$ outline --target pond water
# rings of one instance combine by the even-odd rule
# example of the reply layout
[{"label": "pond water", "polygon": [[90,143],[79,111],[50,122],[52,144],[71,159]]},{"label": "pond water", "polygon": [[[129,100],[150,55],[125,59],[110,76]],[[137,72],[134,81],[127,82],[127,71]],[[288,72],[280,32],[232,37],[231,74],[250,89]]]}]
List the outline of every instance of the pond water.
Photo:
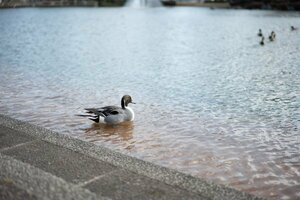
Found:
[{"label": "pond water", "polygon": [[[256,11],[242,10],[213,10],[202,8],[174,7],[136,8],[125,7],[121,8],[52,8],[0,9],[0,112],[7,115],[100,145],[161,165],[170,167],[215,182],[229,185],[237,189],[272,199],[300,199],[300,194],[300,77],[300,31],[290,31],[290,26],[300,27],[299,12]],[[108,105],[119,105],[120,99],[125,94],[130,94],[137,104],[131,106],[136,114],[136,120],[132,123],[127,123],[112,127],[96,124],[84,118],[77,117],[85,107],[98,107]],[[266,38],[264,47],[259,45],[260,38],[256,35],[260,27]],[[268,42],[268,36],[273,29],[277,36],[275,42]]]}]

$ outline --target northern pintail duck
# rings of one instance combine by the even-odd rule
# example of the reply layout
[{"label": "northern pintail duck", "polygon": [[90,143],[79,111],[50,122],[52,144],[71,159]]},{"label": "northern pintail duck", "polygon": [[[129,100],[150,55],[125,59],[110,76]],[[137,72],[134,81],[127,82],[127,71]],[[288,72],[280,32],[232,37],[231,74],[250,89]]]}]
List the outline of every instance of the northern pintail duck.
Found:
[{"label": "northern pintail duck", "polygon": [[270,42],[271,41],[274,41],[276,37],[276,35],[274,31],[272,31],[269,37]]},{"label": "northern pintail duck", "polygon": [[263,30],[259,29],[258,36],[262,37],[263,36],[262,31]]},{"label": "northern pintail duck", "polygon": [[260,43],[260,45],[262,45],[263,47],[264,43],[264,37],[262,36]]},{"label": "northern pintail duck", "polygon": [[121,107],[115,106],[107,106],[99,108],[85,108],[87,115],[79,115],[81,116],[88,117],[92,120],[98,123],[103,123],[110,124],[112,125],[121,123],[127,121],[133,121],[135,116],[133,110],[129,107],[128,106],[129,103],[135,104],[132,100],[131,96],[127,95],[124,95],[121,100]]},{"label": "northern pintail duck", "polygon": [[294,31],[299,29],[293,26],[291,26],[291,31]]}]

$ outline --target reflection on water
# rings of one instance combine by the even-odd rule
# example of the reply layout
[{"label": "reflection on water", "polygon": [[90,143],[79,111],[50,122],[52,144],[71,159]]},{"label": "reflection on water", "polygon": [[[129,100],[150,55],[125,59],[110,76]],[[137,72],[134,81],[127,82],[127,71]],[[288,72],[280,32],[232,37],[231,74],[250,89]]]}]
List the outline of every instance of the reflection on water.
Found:
[{"label": "reflection on water", "polygon": [[103,139],[111,142],[115,144],[123,143],[124,144],[123,148],[126,149],[130,149],[134,147],[134,143],[129,142],[132,141],[133,137],[133,132],[134,126],[133,122],[125,122],[117,125],[108,125],[100,123],[93,123],[90,128],[86,129],[86,134],[85,136],[87,141],[94,142],[96,142]]},{"label": "reflection on water", "polygon": [[[220,183],[228,184],[238,189],[273,199],[300,199],[300,153],[299,130],[300,124],[300,61],[299,57],[300,45],[300,31],[290,32],[290,24],[300,28],[299,12],[258,11],[240,10],[214,10],[198,8],[166,8],[162,7],[137,9],[128,7],[122,8],[78,8],[22,9],[0,10],[0,112],[47,128],[120,151],[124,153]],[[132,123],[110,127],[95,124],[91,121],[77,116],[87,107],[99,107],[109,105],[119,105],[120,98],[125,94],[130,94],[137,104],[131,106],[136,114],[136,120]],[[272,31],[276,31],[276,41],[260,46],[257,32],[260,27],[265,35]]]}]

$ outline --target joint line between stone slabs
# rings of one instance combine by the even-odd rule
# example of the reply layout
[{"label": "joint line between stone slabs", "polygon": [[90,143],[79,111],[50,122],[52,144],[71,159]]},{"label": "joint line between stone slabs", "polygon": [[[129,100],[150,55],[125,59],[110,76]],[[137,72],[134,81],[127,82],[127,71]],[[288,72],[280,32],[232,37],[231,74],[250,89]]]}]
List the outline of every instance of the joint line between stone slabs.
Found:
[{"label": "joint line between stone slabs", "polygon": [[5,151],[19,147],[21,147],[34,142],[38,141],[40,139],[37,139],[29,141],[22,143],[20,143],[16,145],[8,147],[1,149],[0,148],[0,153],[5,152]]},{"label": "joint line between stone slabs", "polygon": [[115,172],[116,171],[120,170],[118,169],[114,169],[116,170],[113,170],[109,172],[95,177],[84,182],[80,183],[75,186],[79,187],[83,187],[90,183],[92,183],[92,182],[100,179]]}]

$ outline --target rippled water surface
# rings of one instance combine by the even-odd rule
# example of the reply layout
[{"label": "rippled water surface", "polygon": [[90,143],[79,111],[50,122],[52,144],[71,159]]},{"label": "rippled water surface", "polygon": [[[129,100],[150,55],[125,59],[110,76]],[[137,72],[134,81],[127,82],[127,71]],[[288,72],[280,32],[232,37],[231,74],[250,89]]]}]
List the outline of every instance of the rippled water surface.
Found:
[{"label": "rippled water surface", "polygon": [[[300,140],[299,136],[300,118],[300,31],[290,31],[289,26],[300,27],[299,13],[290,12],[232,10],[213,10],[198,8],[138,8],[114,8],[8,9],[0,10],[0,112],[50,129],[101,145],[162,165],[167,166],[219,183],[224,183],[241,190],[272,199],[300,199]],[[76,116],[86,107],[98,107],[106,105],[118,105],[123,94],[130,94],[137,103],[132,106],[136,114],[136,120],[132,123],[127,123],[114,127],[107,127]],[[260,27],[267,36],[273,29],[277,35],[276,41],[271,43],[267,39],[265,46],[260,46],[257,32]]]}]

